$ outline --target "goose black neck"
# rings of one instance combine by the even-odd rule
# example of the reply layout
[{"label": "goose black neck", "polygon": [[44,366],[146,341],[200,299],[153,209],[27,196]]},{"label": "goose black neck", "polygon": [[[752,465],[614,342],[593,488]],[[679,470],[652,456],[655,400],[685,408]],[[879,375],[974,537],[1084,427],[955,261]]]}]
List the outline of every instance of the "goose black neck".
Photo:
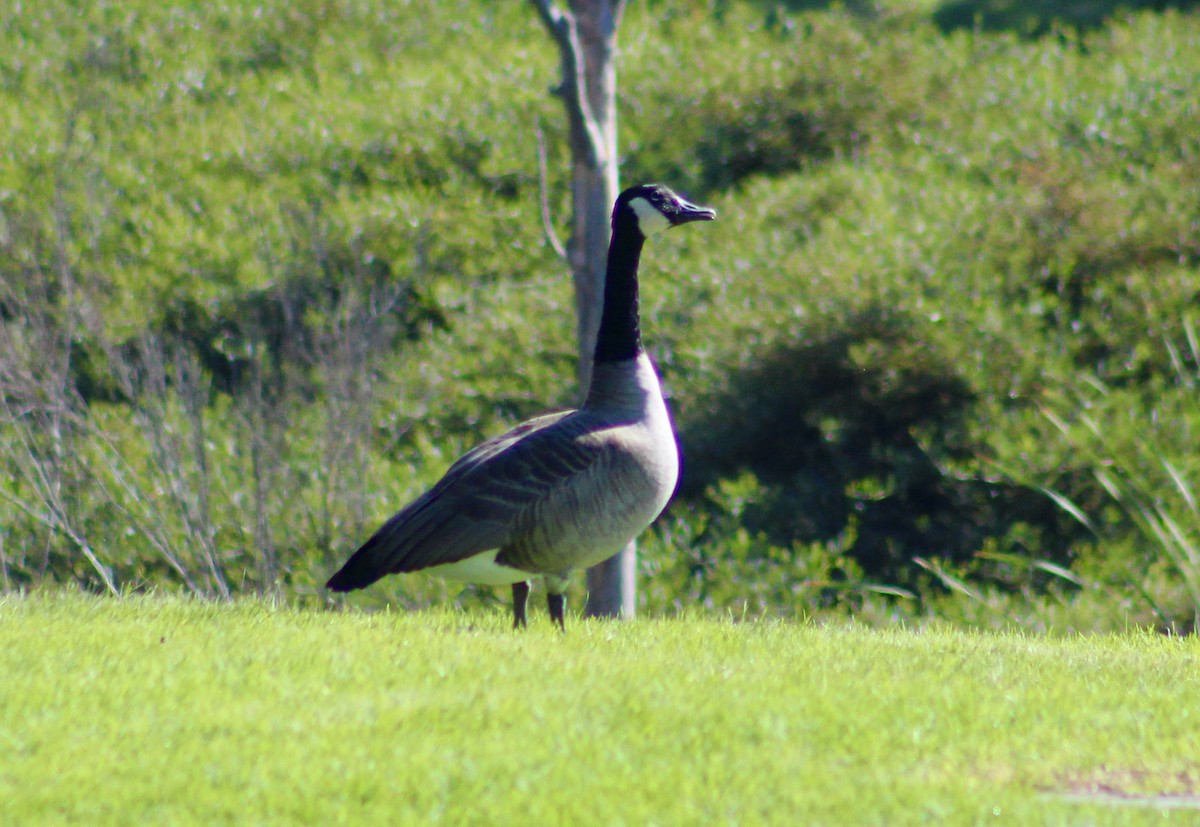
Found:
[{"label": "goose black neck", "polygon": [[618,218],[614,223],[608,254],[602,313],[594,354],[595,363],[620,361],[634,359],[642,351],[639,317],[638,265],[645,238],[637,228]]}]

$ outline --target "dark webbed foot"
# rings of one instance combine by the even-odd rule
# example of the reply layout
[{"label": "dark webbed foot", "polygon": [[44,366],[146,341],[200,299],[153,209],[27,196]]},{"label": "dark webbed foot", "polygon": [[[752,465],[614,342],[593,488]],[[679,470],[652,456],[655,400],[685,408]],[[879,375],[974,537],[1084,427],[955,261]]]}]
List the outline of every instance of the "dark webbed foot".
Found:
[{"label": "dark webbed foot", "polygon": [[548,593],[547,598],[549,611],[552,622],[558,626],[560,630],[565,632],[565,611],[566,599],[565,594]]},{"label": "dark webbed foot", "polygon": [[514,629],[521,629],[526,627],[527,623],[526,609],[530,590],[530,584],[527,580],[512,584]]}]

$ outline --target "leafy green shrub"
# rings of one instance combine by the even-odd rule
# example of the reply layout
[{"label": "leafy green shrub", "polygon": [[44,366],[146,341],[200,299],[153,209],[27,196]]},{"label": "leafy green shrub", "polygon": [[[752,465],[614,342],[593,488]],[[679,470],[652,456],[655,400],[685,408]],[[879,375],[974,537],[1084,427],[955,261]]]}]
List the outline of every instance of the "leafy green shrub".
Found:
[{"label": "leafy green shrub", "polygon": [[957,562],[968,561],[990,541],[1009,540],[1022,525],[1050,548],[1066,549],[1070,526],[1039,491],[991,478],[974,461],[991,451],[969,419],[978,412],[974,391],[913,317],[888,309],[870,305],[829,318],[811,320],[801,339],[776,341],[759,351],[749,368],[730,375],[715,394],[688,406],[681,434],[686,462],[681,494],[702,504],[720,480],[751,472],[762,489],[739,513],[739,525],[752,535],[759,534],[776,548],[834,541],[852,534],[841,548],[872,579],[913,586],[922,576],[912,560],[931,555]]},{"label": "leafy green shrub", "polygon": [[1153,609],[1161,626],[1172,631],[1195,631],[1200,620],[1200,509],[1197,505],[1196,482],[1200,468],[1191,445],[1200,426],[1200,408],[1196,403],[1197,384],[1200,379],[1200,343],[1195,322],[1187,316],[1177,334],[1184,346],[1166,339],[1175,382],[1157,392],[1147,417],[1136,415],[1144,404],[1126,389],[1109,387],[1091,375],[1067,385],[1057,398],[1047,403],[1046,415],[1074,453],[1076,465],[1087,470],[1106,495],[1104,500],[1082,503],[1063,491],[1051,492],[1057,503],[1097,536],[1123,552],[1105,567],[1095,566],[1093,577],[1116,588],[1133,592]]},{"label": "leafy green shrub", "polygon": [[[843,11],[795,18],[738,4],[715,16],[694,9],[690,14],[679,4],[672,5],[662,26],[671,37],[638,43],[624,80],[621,102],[627,157],[625,174],[632,180],[667,179],[701,198],[732,187],[755,175],[786,175],[830,160],[859,158],[872,144],[892,142],[896,131],[912,114],[911,107],[939,73],[936,63],[916,59],[933,44],[916,29],[879,23]],[[688,66],[686,72],[666,72],[665,81],[662,67]]]},{"label": "leafy green shrub", "polygon": [[824,542],[776,541],[760,528],[750,528],[748,516],[764,500],[773,497],[772,486],[763,484],[748,470],[739,475],[723,477],[707,489],[703,497],[678,498],[639,547],[643,603],[655,611],[685,612],[696,605],[710,611],[800,617],[836,612],[852,612],[863,608],[868,602],[899,598],[912,601],[917,595],[868,576],[847,549],[855,543],[853,520],[841,535]]},{"label": "leafy green shrub", "polygon": [[[1138,14],[1051,39],[939,29],[924,4],[697,3],[664,1],[631,5],[621,31],[620,98],[625,182],[657,178],[716,203],[721,219],[700,234],[666,236],[644,261],[646,336],[682,426],[686,465],[683,495],[646,542],[647,606],[664,610],[691,602],[769,612],[948,612],[947,591],[979,607],[1096,591],[1141,568],[1170,581],[1084,459],[1041,412],[1087,376],[1109,390],[1090,410],[1114,445],[1135,446],[1142,418],[1186,420],[1167,341],[1190,370],[1178,319],[1197,299],[1200,134],[1194,129],[1199,28],[1193,14]],[[546,134],[550,220],[561,229],[570,202],[560,105],[545,90],[558,77],[554,49],[527,7],[480,3],[339,5],[307,0],[183,8],[142,3],[19,13],[0,38],[0,318],[5,408],[0,426],[0,564],[9,585],[57,579],[124,588],[173,581],[212,595],[243,588],[309,593],[377,522],[431,482],[466,448],[531,413],[575,400],[570,281],[541,236],[535,128]],[[453,596],[446,586],[396,577],[371,597],[412,606]],[[1057,491],[1104,528],[1095,540],[1039,490]],[[1178,469],[1193,440],[1165,430],[1163,452]],[[457,600],[487,600],[488,591],[469,589]]]}]

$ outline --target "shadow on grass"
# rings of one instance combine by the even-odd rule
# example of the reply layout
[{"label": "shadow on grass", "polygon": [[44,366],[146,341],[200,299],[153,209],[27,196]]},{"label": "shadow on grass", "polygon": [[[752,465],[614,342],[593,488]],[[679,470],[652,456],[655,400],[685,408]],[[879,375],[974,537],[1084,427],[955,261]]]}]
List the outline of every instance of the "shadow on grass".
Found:
[{"label": "shadow on grass", "polygon": [[873,0],[758,0],[756,5],[762,8],[770,21],[780,10],[793,13],[827,10],[834,8],[838,8],[860,17],[873,17],[877,11],[877,3]]},{"label": "shadow on grass", "polygon": [[1200,811],[1200,780],[1193,769],[1162,773],[1114,768],[1106,768],[1098,773],[1064,777],[1060,788],[1043,790],[1046,799],[1069,803],[1155,809],[1159,810],[1178,809]]}]

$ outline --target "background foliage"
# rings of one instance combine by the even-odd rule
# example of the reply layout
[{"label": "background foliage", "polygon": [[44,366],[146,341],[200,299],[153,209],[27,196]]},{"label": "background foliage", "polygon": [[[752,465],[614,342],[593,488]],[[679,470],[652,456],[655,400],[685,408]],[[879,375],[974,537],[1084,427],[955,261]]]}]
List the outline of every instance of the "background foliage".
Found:
[{"label": "background foliage", "polygon": [[[1200,19],[1184,4],[1107,7],[1011,4],[662,2],[630,6],[619,60],[624,181],[663,180],[718,207],[718,223],[657,242],[645,258],[647,340],[668,385],[686,459],[680,495],[643,544],[643,604],[656,613],[698,603],[717,611],[794,614],[846,610],[887,618],[930,612],[988,623],[1028,611],[1088,628],[1132,620],[1184,625],[1195,613],[1200,521],[1194,504],[1197,262],[1200,252]],[[569,279],[544,240],[538,211],[537,133],[546,137],[551,212],[562,230],[569,203],[554,49],[523,4],[304,1],[290,3],[19,5],[0,41],[0,586],[10,589],[61,581],[120,592],[168,582],[205,595],[264,590],[317,596],[324,578],[382,518],[434,480],[463,449],[526,415],[574,400]],[[395,577],[374,594],[412,607],[456,596],[449,586]],[[1114,475],[1142,482],[1143,510],[1113,494]],[[1168,543],[1143,514],[1166,514]],[[492,599],[470,588],[458,600]]]}]

